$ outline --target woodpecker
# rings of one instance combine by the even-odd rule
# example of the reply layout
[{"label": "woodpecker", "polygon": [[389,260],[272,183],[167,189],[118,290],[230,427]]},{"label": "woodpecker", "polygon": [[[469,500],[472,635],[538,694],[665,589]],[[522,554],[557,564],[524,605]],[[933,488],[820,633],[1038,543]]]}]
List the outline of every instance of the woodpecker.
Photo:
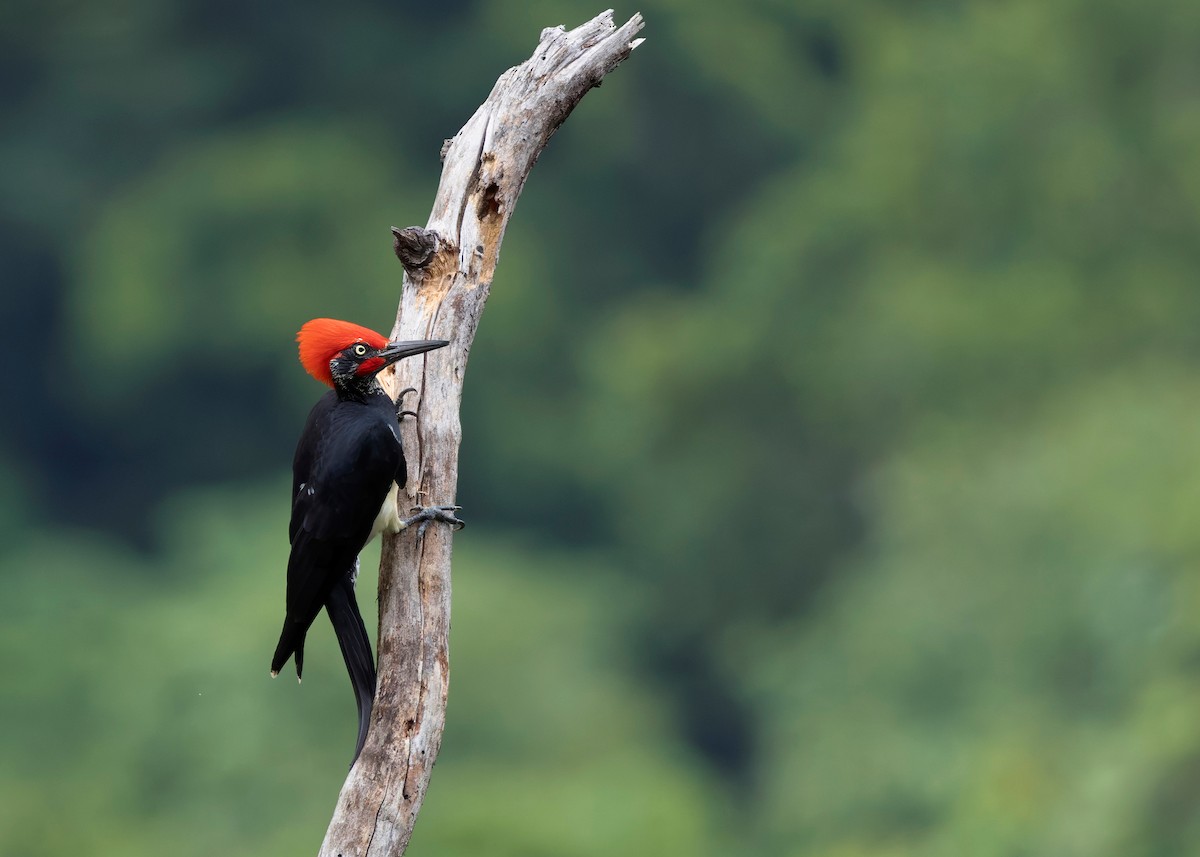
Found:
[{"label": "woodpecker", "polygon": [[317,318],[304,324],[297,336],[301,364],[311,376],[332,388],[312,407],[293,457],[292,513],[289,526],[290,552],[287,571],[286,616],[270,670],[273,678],[293,656],[298,680],[302,674],[305,635],[323,606],[333,625],[355,693],[359,719],[357,742],[352,763],[358,758],[367,736],[376,683],[376,669],[370,641],[354,595],[359,553],[381,531],[398,532],[415,523],[439,520],[461,527],[453,506],[425,507],[409,518],[399,516],[398,497],[408,478],[399,431],[399,419],[413,412],[397,412],[397,404],[409,390],[396,392],[395,363],[401,359],[446,346],[447,340],[391,342],[377,332],[345,321]]}]

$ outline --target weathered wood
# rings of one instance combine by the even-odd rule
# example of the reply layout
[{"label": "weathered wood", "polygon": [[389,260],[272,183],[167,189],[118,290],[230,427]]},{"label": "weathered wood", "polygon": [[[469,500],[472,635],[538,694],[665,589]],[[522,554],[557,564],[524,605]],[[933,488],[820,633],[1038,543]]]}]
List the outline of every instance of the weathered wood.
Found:
[{"label": "weathered wood", "polygon": [[[504,231],[528,174],[551,136],[589,89],[599,84],[642,40],[632,38],[644,25],[639,14],[617,29],[610,10],[569,32],[560,27],[545,29],[532,57],[501,75],[490,95],[444,150],[441,181],[427,227],[393,230],[396,252],[406,270],[392,340],[450,339],[450,346],[398,364],[399,386],[417,388],[403,403],[421,416],[403,421],[403,435],[409,466],[410,505],[451,504],[455,501],[460,437],[459,409],[468,354],[492,280]],[[321,850],[322,857],[395,857],[406,849],[440,747],[448,690],[448,645],[452,532],[445,524],[431,524],[422,537],[410,530],[384,540],[380,571],[379,683],[370,732],[364,749],[345,782]]]}]

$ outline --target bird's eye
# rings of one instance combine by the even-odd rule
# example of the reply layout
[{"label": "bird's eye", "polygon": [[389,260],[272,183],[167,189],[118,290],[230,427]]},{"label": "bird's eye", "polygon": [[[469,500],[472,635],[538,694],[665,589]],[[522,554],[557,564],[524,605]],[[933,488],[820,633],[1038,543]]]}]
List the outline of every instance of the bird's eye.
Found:
[{"label": "bird's eye", "polygon": [[360,343],[354,346],[353,351],[356,356],[360,357],[364,356],[367,352],[367,348],[364,344]]}]

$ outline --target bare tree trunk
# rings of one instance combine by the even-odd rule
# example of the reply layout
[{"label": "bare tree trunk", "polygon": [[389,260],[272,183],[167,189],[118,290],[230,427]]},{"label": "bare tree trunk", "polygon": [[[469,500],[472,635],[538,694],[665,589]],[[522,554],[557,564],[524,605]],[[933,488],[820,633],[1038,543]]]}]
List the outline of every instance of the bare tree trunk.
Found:
[{"label": "bare tree trunk", "polygon": [[[420,412],[419,420],[404,420],[404,441],[409,460],[409,499],[413,506],[454,503],[461,432],[459,411],[466,361],[496,266],[503,234],[526,178],[550,137],[579,101],[642,42],[632,38],[644,25],[639,14],[617,29],[610,10],[568,33],[561,27],[545,29],[532,57],[501,75],[488,98],[445,149],[442,178],[427,227],[394,230],[396,252],[406,271],[393,339],[450,339],[449,347],[398,363],[400,386],[417,388],[403,404]],[[402,854],[408,844],[440,745],[448,691],[448,638],[450,610],[451,530],[435,522],[421,536],[410,530],[384,540],[380,571],[379,684],[369,736],[364,749],[345,782],[320,852],[323,857],[382,857]]]}]

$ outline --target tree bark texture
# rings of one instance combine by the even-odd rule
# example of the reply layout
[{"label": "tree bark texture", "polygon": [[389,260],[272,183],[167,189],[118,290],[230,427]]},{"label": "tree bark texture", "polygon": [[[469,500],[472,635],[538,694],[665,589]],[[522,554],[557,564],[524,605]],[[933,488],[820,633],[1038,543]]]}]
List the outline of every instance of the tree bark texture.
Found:
[{"label": "tree bark texture", "polygon": [[[398,363],[399,387],[414,387],[403,404],[420,415],[401,424],[409,466],[408,499],[412,506],[454,503],[461,432],[459,410],[467,359],[496,266],[504,230],[529,173],[548,140],[584,95],[643,41],[632,37],[644,26],[640,14],[617,28],[610,10],[571,31],[558,27],[545,29],[532,57],[501,75],[487,99],[443,151],[442,178],[427,226],[393,230],[396,252],[406,272],[392,340],[448,339],[450,346]],[[412,529],[384,539],[379,578],[379,683],[368,740],[342,789],[320,853],[324,857],[393,857],[405,851],[440,747],[447,703],[452,531],[446,524],[432,523],[421,534]]]}]

